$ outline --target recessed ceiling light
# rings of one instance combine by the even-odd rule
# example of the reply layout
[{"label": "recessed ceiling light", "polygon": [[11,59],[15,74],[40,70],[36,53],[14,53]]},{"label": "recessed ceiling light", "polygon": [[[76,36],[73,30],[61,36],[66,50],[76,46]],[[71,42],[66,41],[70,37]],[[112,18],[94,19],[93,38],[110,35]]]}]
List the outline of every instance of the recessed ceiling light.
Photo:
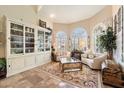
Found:
[{"label": "recessed ceiling light", "polygon": [[50,18],[54,18],[55,16],[55,14],[50,14]]}]

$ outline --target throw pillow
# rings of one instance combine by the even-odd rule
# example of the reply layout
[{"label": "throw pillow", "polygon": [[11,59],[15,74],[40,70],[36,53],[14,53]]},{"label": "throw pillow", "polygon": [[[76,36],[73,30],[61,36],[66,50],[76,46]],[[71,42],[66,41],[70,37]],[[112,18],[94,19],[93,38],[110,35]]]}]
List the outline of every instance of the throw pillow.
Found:
[{"label": "throw pillow", "polygon": [[94,54],[88,54],[88,58],[92,59],[96,57],[95,56]]},{"label": "throw pillow", "polygon": [[82,54],[82,57],[87,58],[87,54]]}]

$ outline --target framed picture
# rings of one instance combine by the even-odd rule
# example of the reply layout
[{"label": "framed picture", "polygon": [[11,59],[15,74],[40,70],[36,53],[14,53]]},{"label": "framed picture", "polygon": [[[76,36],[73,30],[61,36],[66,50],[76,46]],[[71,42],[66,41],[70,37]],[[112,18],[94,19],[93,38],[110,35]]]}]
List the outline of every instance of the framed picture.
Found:
[{"label": "framed picture", "polygon": [[39,26],[45,28],[46,28],[46,22],[45,22],[41,20],[39,20]]}]

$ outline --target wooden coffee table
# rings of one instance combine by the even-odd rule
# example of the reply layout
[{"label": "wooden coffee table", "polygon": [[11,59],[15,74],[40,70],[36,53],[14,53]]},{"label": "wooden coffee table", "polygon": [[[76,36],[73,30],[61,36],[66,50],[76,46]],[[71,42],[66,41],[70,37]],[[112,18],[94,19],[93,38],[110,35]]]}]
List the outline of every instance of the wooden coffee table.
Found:
[{"label": "wooden coffee table", "polygon": [[60,61],[60,66],[61,72],[65,72],[72,71],[82,70],[82,62],[80,60],[73,58],[61,58]]}]

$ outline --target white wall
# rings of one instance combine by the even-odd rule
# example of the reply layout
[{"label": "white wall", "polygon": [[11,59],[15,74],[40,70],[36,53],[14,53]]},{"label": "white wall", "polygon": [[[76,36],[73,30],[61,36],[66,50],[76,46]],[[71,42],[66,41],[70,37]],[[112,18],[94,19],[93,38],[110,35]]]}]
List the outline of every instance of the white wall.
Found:
[{"label": "white wall", "polygon": [[49,19],[42,15],[42,12],[43,11],[38,11],[41,12],[41,13],[37,13],[35,9],[34,10],[35,6],[25,5],[0,5],[0,18],[4,15],[9,16],[7,17],[13,18],[24,21],[25,22],[31,24],[38,25],[38,21],[39,19],[43,20],[47,22],[47,26],[51,27],[52,29],[52,22],[48,20]]},{"label": "white wall", "polygon": [[37,16],[35,12],[31,6],[21,5],[8,5],[10,6],[4,5],[6,6],[2,5],[0,7],[0,17],[3,17],[1,16],[6,15],[8,17],[16,19],[21,20],[27,23],[34,24],[36,25],[37,23]]},{"label": "white wall", "polygon": [[60,31],[65,31],[67,34],[69,36],[75,28],[79,28],[80,27],[86,29],[87,32],[90,38],[89,37],[88,45],[90,45],[90,49],[93,50],[94,50],[94,41],[93,32],[94,34],[93,30],[95,26],[102,23],[106,25],[107,24],[111,24],[112,22],[112,7],[113,6],[109,5],[107,6],[100,11],[96,14],[90,18],[89,19],[81,20],[81,21],[69,24],[64,24],[54,23],[53,26],[54,33],[53,34],[53,38],[57,32]]}]

